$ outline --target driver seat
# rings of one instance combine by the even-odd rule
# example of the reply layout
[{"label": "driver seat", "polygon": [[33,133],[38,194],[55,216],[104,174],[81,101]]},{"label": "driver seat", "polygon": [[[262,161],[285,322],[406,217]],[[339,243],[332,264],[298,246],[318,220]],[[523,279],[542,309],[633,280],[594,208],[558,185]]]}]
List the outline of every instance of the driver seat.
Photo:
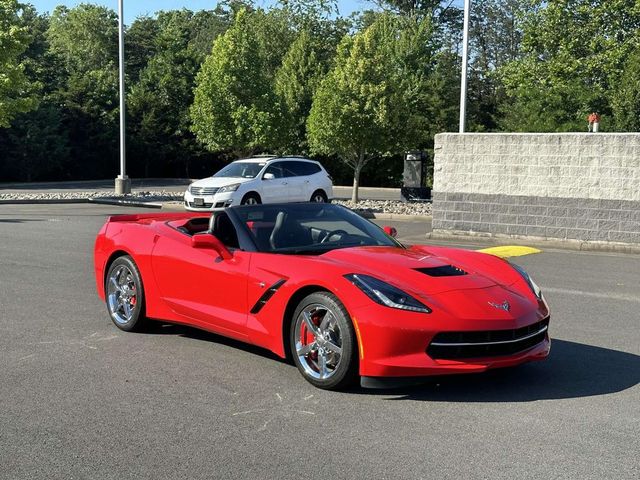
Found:
[{"label": "driver seat", "polygon": [[226,212],[218,212],[211,215],[209,223],[209,233],[213,235],[226,246],[232,248],[239,248],[239,244],[237,234],[234,226]]},{"label": "driver seat", "polygon": [[270,236],[270,244],[273,249],[282,248],[305,246],[313,244],[313,239],[310,231],[301,225],[287,213],[280,211],[277,215],[274,227]]}]

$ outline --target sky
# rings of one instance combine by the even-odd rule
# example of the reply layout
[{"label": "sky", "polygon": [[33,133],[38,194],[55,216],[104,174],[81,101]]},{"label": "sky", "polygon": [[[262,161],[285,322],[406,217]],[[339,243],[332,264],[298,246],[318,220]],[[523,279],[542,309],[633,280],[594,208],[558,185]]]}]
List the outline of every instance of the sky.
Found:
[{"label": "sky", "polygon": [[[147,0],[124,0],[125,20],[125,24],[130,24],[136,17],[146,14],[152,14],[159,10],[170,10],[174,9],[187,8],[191,10],[213,9],[218,2],[215,0],[155,0],[151,2]],[[62,4],[71,7],[83,2],[75,0],[27,0],[23,3],[29,3],[35,6],[39,12],[51,12],[57,5]],[[351,12],[369,7],[373,5],[365,0],[338,0],[337,2],[341,15],[348,16]],[[84,3],[92,3],[101,4],[111,8],[117,11],[118,5],[118,0],[85,0]],[[256,0],[254,3],[258,6],[268,6],[276,2],[269,0]]]}]

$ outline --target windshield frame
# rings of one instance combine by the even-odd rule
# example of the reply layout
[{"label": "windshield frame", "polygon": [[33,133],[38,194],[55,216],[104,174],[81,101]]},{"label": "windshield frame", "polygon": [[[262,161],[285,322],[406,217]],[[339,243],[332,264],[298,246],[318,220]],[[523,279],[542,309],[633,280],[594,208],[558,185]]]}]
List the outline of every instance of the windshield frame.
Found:
[{"label": "windshield frame", "polygon": [[[305,203],[265,204],[245,206],[240,205],[230,207],[226,210],[233,218],[236,229],[242,231],[241,235],[251,242],[255,247],[256,252],[275,254],[298,255],[321,255],[330,251],[339,249],[365,247],[370,248],[378,246],[386,248],[391,247],[406,249],[404,245],[384,232],[383,228],[363,217],[354,211],[341,205],[335,204],[307,202]],[[246,223],[252,221],[249,217],[251,211],[279,210],[284,211],[297,209],[314,210],[319,211],[324,208],[328,208],[335,211],[337,215],[364,233],[373,240],[375,244],[366,244],[323,242],[300,246],[273,248],[262,248],[257,238]]]}]

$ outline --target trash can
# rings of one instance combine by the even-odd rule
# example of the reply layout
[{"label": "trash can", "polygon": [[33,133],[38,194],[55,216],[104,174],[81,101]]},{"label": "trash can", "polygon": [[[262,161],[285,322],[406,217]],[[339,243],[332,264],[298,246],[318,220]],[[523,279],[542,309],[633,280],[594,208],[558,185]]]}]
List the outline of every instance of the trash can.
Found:
[{"label": "trash can", "polygon": [[425,152],[421,151],[407,151],[404,157],[403,184],[401,190],[401,196],[404,201],[425,201],[431,199],[431,189],[425,186],[427,156]]}]

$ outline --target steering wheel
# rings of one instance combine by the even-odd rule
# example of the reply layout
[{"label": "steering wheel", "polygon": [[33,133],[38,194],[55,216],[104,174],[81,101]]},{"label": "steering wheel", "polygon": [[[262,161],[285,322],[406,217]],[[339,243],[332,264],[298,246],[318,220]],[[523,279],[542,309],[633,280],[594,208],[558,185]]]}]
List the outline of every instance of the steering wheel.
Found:
[{"label": "steering wheel", "polygon": [[341,237],[349,234],[345,231],[341,229],[339,229],[328,232],[325,236],[320,242],[321,243],[325,243],[329,241],[329,239],[335,235],[339,235]]}]

